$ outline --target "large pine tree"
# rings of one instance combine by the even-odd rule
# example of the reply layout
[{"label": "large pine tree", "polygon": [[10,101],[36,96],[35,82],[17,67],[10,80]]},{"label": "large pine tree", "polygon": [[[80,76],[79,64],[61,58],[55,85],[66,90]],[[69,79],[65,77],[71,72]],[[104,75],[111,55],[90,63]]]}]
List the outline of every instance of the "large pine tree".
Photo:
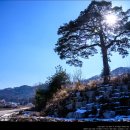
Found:
[{"label": "large pine tree", "polygon": [[81,58],[83,58],[87,59],[91,56],[94,56],[94,54],[98,53],[97,47],[99,47],[101,51],[103,62],[103,76],[104,82],[106,85],[109,81],[110,70],[109,65],[110,57],[112,52],[119,52],[119,54],[121,54],[123,58],[128,55],[128,50],[130,47],[130,24],[129,20],[130,14],[130,10],[124,11],[123,11],[122,7],[112,7],[112,3],[111,2],[103,1],[92,1],[89,6],[85,10],[81,12],[78,18],[65,24],[58,29],[58,35],[61,35],[55,47],[55,52],[57,52],[61,59],[67,59],[67,63],[71,65],[78,66],[82,66],[82,62]]}]

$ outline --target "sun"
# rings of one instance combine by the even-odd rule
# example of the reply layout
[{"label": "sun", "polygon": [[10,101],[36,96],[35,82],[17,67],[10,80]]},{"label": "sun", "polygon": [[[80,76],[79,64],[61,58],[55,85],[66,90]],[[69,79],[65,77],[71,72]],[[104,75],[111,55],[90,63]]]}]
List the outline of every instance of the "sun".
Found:
[{"label": "sun", "polygon": [[111,13],[107,14],[105,16],[105,23],[109,26],[113,26],[117,23],[117,19],[118,19],[116,15]]}]

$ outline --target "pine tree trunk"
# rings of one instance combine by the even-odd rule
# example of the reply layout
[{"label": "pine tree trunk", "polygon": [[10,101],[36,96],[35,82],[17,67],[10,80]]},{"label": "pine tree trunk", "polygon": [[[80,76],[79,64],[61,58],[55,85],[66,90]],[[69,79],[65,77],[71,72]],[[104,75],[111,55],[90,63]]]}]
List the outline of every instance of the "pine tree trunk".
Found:
[{"label": "pine tree trunk", "polygon": [[105,84],[108,84],[110,79],[110,71],[108,61],[107,48],[106,47],[102,47],[102,51],[103,65],[103,74],[102,74],[104,82],[103,80],[104,85]]}]

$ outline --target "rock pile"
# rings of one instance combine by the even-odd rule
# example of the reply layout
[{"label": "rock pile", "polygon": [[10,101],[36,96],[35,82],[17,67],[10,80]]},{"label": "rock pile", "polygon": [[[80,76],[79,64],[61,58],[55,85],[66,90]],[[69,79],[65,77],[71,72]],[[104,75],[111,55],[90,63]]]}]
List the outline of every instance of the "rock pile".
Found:
[{"label": "rock pile", "polygon": [[59,103],[58,105],[55,105],[55,110],[52,106],[52,109],[48,109],[48,115],[50,115],[54,117],[61,117],[77,119],[86,118],[111,118],[115,117],[119,115],[123,115],[127,116],[130,115],[130,83],[126,84],[116,85],[100,85],[93,89],[82,91],[75,91],[71,92],[67,98],[60,102]]}]

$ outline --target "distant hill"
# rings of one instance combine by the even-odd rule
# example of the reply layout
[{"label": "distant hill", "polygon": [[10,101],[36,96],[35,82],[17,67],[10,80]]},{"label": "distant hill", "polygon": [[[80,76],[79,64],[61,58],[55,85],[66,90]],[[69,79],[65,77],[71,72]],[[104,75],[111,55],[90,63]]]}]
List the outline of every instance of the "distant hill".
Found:
[{"label": "distant hill", "polygon": [[111,70],[111,75],[114,76],[120,75],[128,73],[130,73],[130,67],[121,67],[117,68],[112,71]]},{"label": "distant hill", "polygon": [[[130,73],[130,67],[121,67],[117,68],[111,71],[111,76],[118,76],[123,74]],[[85,80],[82,81],[84,82],[88,82],[92,80],[96,80],[101,78],[101,76],[99,75],[94,75],[96,76],[92,76],[92,77]]]},{"label": "distant hill", "polygon": [[34,87],[29,86],[25,85],[22,86],[13,88],[8,88],[1,90],[0,91],[0,99],[5,99],[7,101],[20,102],[24,102],[34,97],[36,88]]},{"label": "distant hill", "polygon": [[4,99],[8,102],[18,102],[22,104],[27,104],[25,103],[32,102],[33,100],[35,95],[36,89],[40,87],[43,88],[45,87],[45,84],[41,84],[43,85],[39,85],[34,87],[26,85],[25,85],[18,87],[11,88],[7,88],[0,90],[0,100],[3,99]]}]

